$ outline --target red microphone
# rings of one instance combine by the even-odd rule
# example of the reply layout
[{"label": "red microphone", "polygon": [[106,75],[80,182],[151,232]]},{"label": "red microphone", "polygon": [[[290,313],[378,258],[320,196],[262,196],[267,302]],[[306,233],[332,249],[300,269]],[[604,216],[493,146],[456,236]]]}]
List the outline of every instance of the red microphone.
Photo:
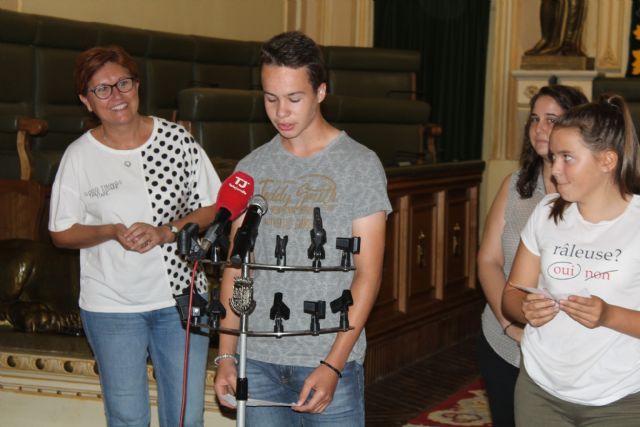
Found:
[{"label": "red microphone", "polygon": [[218,193],[216,203],[218,208],[218,212],[214,220],[208,228],[202,239],[201,246],[205,252],[217,241],[224,231],[228,222],[234,220],[246,209],[254,191],[254,181],[251,176],[241,171],[237,171],[227,178],[222,184]]}]

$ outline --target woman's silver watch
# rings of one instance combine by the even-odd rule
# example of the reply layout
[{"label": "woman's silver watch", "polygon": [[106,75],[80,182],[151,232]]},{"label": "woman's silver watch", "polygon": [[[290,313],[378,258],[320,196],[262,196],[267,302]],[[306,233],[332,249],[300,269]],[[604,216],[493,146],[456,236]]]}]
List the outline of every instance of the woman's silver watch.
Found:
[{"label": "woman's silver watch", "polygon": [[162,225],[168,227],[173,234],[173,242],[175,242],[177,240],[177,236],[179,232],[179,229],[172,223],[167,223]]}]

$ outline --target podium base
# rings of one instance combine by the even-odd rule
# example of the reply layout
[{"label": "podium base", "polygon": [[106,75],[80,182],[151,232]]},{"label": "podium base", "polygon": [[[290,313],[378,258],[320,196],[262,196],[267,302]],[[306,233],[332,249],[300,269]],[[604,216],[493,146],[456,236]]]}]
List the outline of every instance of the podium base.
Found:
[{"label": "podium base", "polygon": [[578,56],[548,55],[523,55],[521,61],[521,69],[548,70],[594,70],[594,57]]}]

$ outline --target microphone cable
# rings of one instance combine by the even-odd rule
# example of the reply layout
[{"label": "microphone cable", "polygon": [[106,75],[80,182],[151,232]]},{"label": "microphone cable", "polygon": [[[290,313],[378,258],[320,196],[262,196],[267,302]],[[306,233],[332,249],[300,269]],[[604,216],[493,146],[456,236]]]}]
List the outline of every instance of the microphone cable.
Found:
[{"label": "microphone cable", "polygon": [[184,356],[183,375],[182,396],[180,416],[180,422],[179,426],[183,427],[185,410],[188,378],[189,356],[190,330],[192,310],[193,297],[196,273],[197,273],[198,261],[196,260],[193,267],[191,278],[190,290],[186,328]]}]

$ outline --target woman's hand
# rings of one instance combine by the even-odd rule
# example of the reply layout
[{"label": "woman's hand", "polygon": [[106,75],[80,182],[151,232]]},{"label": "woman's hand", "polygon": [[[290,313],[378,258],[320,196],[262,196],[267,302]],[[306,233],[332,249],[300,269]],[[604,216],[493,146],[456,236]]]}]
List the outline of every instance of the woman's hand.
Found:
[{"label": "woman's hand", "polygon": [[555,317],[559,311],[559,306],[554,300],[550,299],[543,295],[531,293],[526,295],[522,302],[522,311],[528,323],[536,328],[547,323]]},{"label": "woman's hand", "polygon": [[[299,396],[297,404],[292,406],[292,409],[298,412],[319,413],[323,412],[329,405],[332,401],[339,378],[335,372],[324,365],[320,365],[306,378],[302,389]],[[307,401],[312,390],[314,395]]]},{"label": "woman's hand", "polygon": [[609,305],[597,296],[585,297],[570,295],[567,300],[560,300],[560,308],[565,312],[573,319],[584,326],[591,329],[598,327],[603,326],[608,311]]},{"label": "woman's hand", "polygon": [[236,408],[232,406],[222,397],[227,394],[235,395],[235,389],[237,378],[237,371],[234,359],[224,359],[219,362],[216,372],[214,387],[218,400],[222,406],[233,409]]},{"label": "woman's hand", "polygon": [[157,245],[168,243],[173,241],[173,234],[169,228],[165,226],[156,227],[146,223],[134,223],[122,234],[118,233],[118,240],[126,249],[142,253],[147,252]]},{"label": "woman's hand", "polygon": [[123,224],[119,223],[113,225],[115,232],[114,238],[121,244],[121,246],[127,250],[132,250],[133,244],[127,238],[128,228]]}]

